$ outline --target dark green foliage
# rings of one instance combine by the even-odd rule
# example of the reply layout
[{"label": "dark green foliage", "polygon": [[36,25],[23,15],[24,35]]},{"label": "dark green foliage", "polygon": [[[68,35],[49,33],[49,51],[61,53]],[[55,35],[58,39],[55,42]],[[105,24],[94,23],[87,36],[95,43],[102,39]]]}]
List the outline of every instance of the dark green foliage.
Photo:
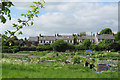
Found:
[{"label": "dark green foliage", "polygon": [[16,46],[10,46],[12,47],[7,46],[3,46],[2,49],[2,53],[15,53],[19,51],[20,49],[20,47]]},{"label": "dark green foliage", "polygon": [[52,47],[49,45],[39,45],[36,49],[37,51],[41,51],[52,50]]},{"label": "dark green foliage", "polygon": [[112,34],[112,30],[110,28],[106,28],[104,29],[99,33],[102,34]]},{"label": "dark green foliage", "polygon": [[90,49],[93,50],[99,51],[99,49],[98,45],[92,44],[91,43]]},{"label": "dark green foliage", "polygon": [[86,36],[86,32],[81,32],[79,36]]},{"label": "dark green foliage", "polygon": [[81,45],[75,45],[75,49],[76,51],[79,50],[85,50],[85,46]]},{"label": "dark green foliage", "polygon": [[1,14],[2,14],[0,17],[1,22],[4,23],[6,22],[6,18],[2,15],[7,15],[7,16],[9,19],[10,21],[11,19],[10,12],[9,8],[12,6],[14,6],[14,5],[11,1],[3,2],[3,0],[1,4],[0,2],[1,10]]},{"label": "dark green foliage", "polygon": [[20,51],[36,51],[36,47],[20,47]]},{"label": "dark green foliage", "polygon": [[89,48],[91,44],[91,43],[90,39],[86,39],[83,41],[83,45],[85,46],[85,49],[89,49]]},{"label": "dark green foliage", "polygon": [[77,44],[77,35],[75,34],[73,34],[74,38],[74,44]]},{"label": "dark green foliage", "polygon": [[52,44],[51,45],[53,49],[54,50],[60,52],[66,52],[64,51],[69,50],[74,47],[70,44],[62,40],[58,40],[56,41]]},{"label": "dark green foliage", "polygon": [[120,32],[117,32],[117,34],[115,34],[115,40],[118,41],[120,40]]},{"label": "dark green foliage", "polygon": [[116,52],[114,51],[119,51],[120,49],[120,43],[115,42],[110,44],[112,50],[110,51]]},{"label": "dark green foliage", "polygon": [[101,41],[98,45],[99,50],[110,50],[111,48],[110,44],[111,46],[111,40],[107,39],[104,39],[104,41]]}]

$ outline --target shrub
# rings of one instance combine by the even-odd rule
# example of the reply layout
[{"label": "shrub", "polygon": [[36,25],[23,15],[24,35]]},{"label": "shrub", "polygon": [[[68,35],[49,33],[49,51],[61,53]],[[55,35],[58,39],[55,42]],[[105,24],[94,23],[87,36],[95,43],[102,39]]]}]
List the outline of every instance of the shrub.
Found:
[{"label": "shrub", "polygon": [[20,47],[18,46],[9,46],[11,47],[7,46],[3,46],[2,49],[2,53],[15,53],[19,51],[20,49]]},{"label": "shrub", "polygon": [[72,46],[66,42],[62,40],[58,40],[52,44],[51,43],[51,48],[52,46],[53,50],[60,52],[66,52],[64,51],[71,49],[69,48],[73,48],[73,46]]},{"label": "shrub", "polygon": [[85,46],[81,45],[75,45],[75,49],[76,51],[79,50],[85,50]]},{"label": "shrub", "polygon": [[50,45],[46,45],[42,46],[43,45],[39,46],[35,49],[38,51],[41,51],[52,50],[52,47]]},{"label": "shrub", "polygon": [[20,47],[20,51],[36,51],[36,47]]}]

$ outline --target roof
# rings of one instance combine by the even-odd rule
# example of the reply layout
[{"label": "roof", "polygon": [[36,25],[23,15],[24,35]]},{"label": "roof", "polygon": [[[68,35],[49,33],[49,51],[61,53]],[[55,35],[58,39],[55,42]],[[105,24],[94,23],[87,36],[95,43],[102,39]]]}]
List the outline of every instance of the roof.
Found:
[{"label": "roof", "polygon": [[40,39],[38,40],[56,40],[56,37],[54,36],[43,36],[38,38]]},{"label": "roof", "polygon": [[73,40],[74,38],[74,36],[70,35],[64,35],[57,37],[58,41],[59,39],[66,40]]},{"label": "roof", "polygon": [[95,36],[99,39],[115,39],[114,35],[112,34],[102,34],[101,35],[97,35]]},{"label": "roof", "polygon": [[38,37],[29,37],[28,41],[38,41]]},{"label": "roof", "polygon": [[57,37],[53,36],[43,36],[39,37],[39,40],[61,40],[59,39],[66,40],[73,40],[75,38],[73,36],[69,35],[63,35],[59,36],[55,36]]},{"label": "roof", "polygon": [[94,36],[79,36],[76,38],[81,39],[95,39]]}]

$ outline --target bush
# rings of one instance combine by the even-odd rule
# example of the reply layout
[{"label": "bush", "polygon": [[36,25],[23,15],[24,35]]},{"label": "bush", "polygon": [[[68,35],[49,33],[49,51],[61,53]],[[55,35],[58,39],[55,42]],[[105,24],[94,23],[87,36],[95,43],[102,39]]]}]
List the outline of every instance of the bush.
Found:
[{"label": "bush", "polygon": [[9,46],[11,47],[7,46],[3,46],[2,49],[2,53],[15,53],[19,51],[20,49],[20,47],[16,46]]},{"label": "bush", "polygon": [[120,53],[120,51],[117,52]]},{"label": "bush", "polygon": [[43,45],[39,46],[35,49],[38,51],[41,51],[52,50],[52,47],[50,45],[46,45],[42,46]]},{"label": "bush", "polygon": [[20,51],[36,51],[36,47],[20,47]]},{"label": "bush", "polygon": [[116,50],[115,49],[111,49],[111,52],[115,52]]},{"label": "bush", "polygon": [[52,46],[53,50],[60,52],[66,52],[64,51],[69,50],[74,47],[70,44],[62,40],[59,40],[55,41],[52,45],[51,43],[51,48]]},{"label": "bush", "polygon": [[79,50],[77,51],[81,50],[85,50],[86,49],[85,46],[81,45],[75,45],[75,49],[76,51]]}]

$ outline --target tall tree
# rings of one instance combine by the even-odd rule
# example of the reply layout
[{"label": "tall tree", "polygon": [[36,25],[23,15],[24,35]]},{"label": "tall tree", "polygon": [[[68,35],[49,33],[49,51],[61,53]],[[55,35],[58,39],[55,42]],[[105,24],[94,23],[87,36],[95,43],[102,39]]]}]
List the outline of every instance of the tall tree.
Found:
[{"label": "tall tree", "polygon": [[116,36],[115,34],[115,40],[118,41],[120,40],[120,32],[117,32]]},{"label": "tall tree", "polygon": [[73,34],[74,38],[74,45],[77,44],[77,35],[75,34]]},{"label": "tall tree", "polygon": [[106,28],[104,29],[99,33],[102,34],[112,34],[112,30],[110,28]]},{"label": "tall tree", "polygon": [[86,32],[82,32],[81,31],[80,36],[86,36]]}]

